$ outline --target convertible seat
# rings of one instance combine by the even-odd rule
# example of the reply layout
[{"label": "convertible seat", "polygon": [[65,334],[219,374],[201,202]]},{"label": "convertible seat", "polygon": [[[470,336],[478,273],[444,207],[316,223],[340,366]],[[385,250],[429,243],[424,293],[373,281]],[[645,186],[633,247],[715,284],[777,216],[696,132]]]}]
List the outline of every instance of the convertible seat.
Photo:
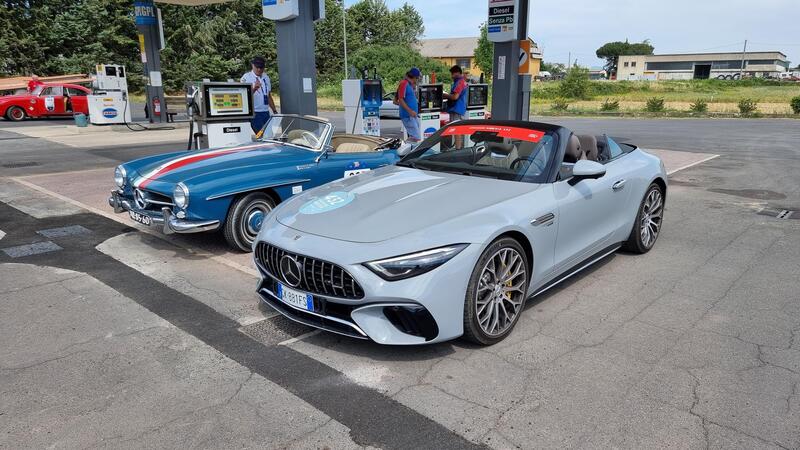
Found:
[{"label": "convertible seat", "polygon": [[595,136],[589,135],[577,135],[580,142],[580,147],[583,152],[588,160],[597,162],[599,153],[598,142]]},{"label": "convertible seat", "polygon": [[480,159],[477,164],[487,166],[492,166],[505,169],[510,169],[513,162],[520,157],[517,148],[514,144],[509,144],[493,142],[488,142],[486,146],[487,150],[487,155]]},{"label": "convertible seat", "polygon": [[581,143],[577,136],[573,135],[570,136],[567,146],[564,158],[564,163],[575,163],[582,158],[583,153],[581,147]]},{"label": "convertible seat", "polygon": [[359,153],[370,152],[371,150],[370,146],[366,144],[362,143],[350,142],[344,142],[335,147],[335,153]]}]

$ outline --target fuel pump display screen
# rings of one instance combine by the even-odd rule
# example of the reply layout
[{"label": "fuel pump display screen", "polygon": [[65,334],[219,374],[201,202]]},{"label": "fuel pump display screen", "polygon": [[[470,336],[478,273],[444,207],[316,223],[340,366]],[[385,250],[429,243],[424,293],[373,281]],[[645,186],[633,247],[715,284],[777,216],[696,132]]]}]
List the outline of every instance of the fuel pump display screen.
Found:
[{"label": "fuel pump display screen", "polygon": [[380,106],[382,102],[382,83],[378,80],[364,80],[363,85],[363,95],[362,104],[376,106]]},{"label": "fuel pump display screen", "polygon": [[249,89],[246,85],[231,86],[210,86],[206,85],[204,88],[204,96],[206,111],[206,119],[233,117],[251,116],[251,102],[250,97],[251,93]]},{"label": "fuel pump display screen", "polygon": [[419,89],[419,96],[418,100],[420,112],[436,112],[441,111],[443,100],[443,85],[422,85]]},{"label": "fuel pump display screen", "polygon": [[488,105],[488,85],[482,85],[470,85],[468,93],[468,108],[477,108],[484,107]]}]

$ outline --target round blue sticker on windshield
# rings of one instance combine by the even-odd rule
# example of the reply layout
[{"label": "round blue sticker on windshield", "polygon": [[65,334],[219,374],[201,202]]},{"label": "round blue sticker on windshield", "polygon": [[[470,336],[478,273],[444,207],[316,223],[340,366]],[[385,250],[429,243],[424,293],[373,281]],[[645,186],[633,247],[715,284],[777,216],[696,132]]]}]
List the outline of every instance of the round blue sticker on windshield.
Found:
[{"label": "round blue sticker on windshield", "polygon": [[339,191],[331,193],[308,202],[300,208],[300,213],[310,215],[323,213],[335,210],[345,206],[352,202],[355,198],[355,194],[348,192],[341,192]]}]

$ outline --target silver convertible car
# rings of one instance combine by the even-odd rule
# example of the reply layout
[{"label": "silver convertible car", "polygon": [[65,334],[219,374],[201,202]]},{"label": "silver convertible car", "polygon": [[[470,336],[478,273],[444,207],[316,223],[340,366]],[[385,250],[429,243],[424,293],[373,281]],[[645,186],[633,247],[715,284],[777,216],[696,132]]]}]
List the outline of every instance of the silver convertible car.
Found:
[{"label": "silver convertible car", "polygon": [[495,121],[461,121],[443,128],[401,159],[399,163],[321,186],[285,201],[269,215],[254,245],[254,258],[262,277],[257,289],[262,301],[297,322],[341,334],[385,344],[406,345],[440,342],[462,336],[481,345],[495,344],[511,333],[527,301],[620,248],[642,254],[653,248],[661,230],[668,179],[660,159],[632,145],[618,143],[608,136],[577,136],[564,127],[540,123]]}]

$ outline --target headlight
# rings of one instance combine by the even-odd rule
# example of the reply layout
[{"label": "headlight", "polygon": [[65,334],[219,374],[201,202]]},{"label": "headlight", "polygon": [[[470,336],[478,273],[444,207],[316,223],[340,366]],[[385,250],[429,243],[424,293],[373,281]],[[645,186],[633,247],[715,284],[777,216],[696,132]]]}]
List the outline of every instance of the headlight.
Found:
[{"label": "headlight", "polygon": [[176,206],[181,209],[185,209],[188,205],[189,201],[189,191],[187,187],[182,183],[178,183],[173,191],[173,199]]},{"label": "headlight", "polygon": [[428,272],[440,266],[450,260],[468,246],[468,244],[458,244],[449,246],[438,248],[392,258],[369,262],[362,264],[382,278],[388,281],[395,281],[414,277]]},{"label": "headlight", "polygon": [[116,184],[119,188],[124,188],[126,182],[127,176],[126,169],[121,165],[116,167],[114,175],[114,179]]}]

